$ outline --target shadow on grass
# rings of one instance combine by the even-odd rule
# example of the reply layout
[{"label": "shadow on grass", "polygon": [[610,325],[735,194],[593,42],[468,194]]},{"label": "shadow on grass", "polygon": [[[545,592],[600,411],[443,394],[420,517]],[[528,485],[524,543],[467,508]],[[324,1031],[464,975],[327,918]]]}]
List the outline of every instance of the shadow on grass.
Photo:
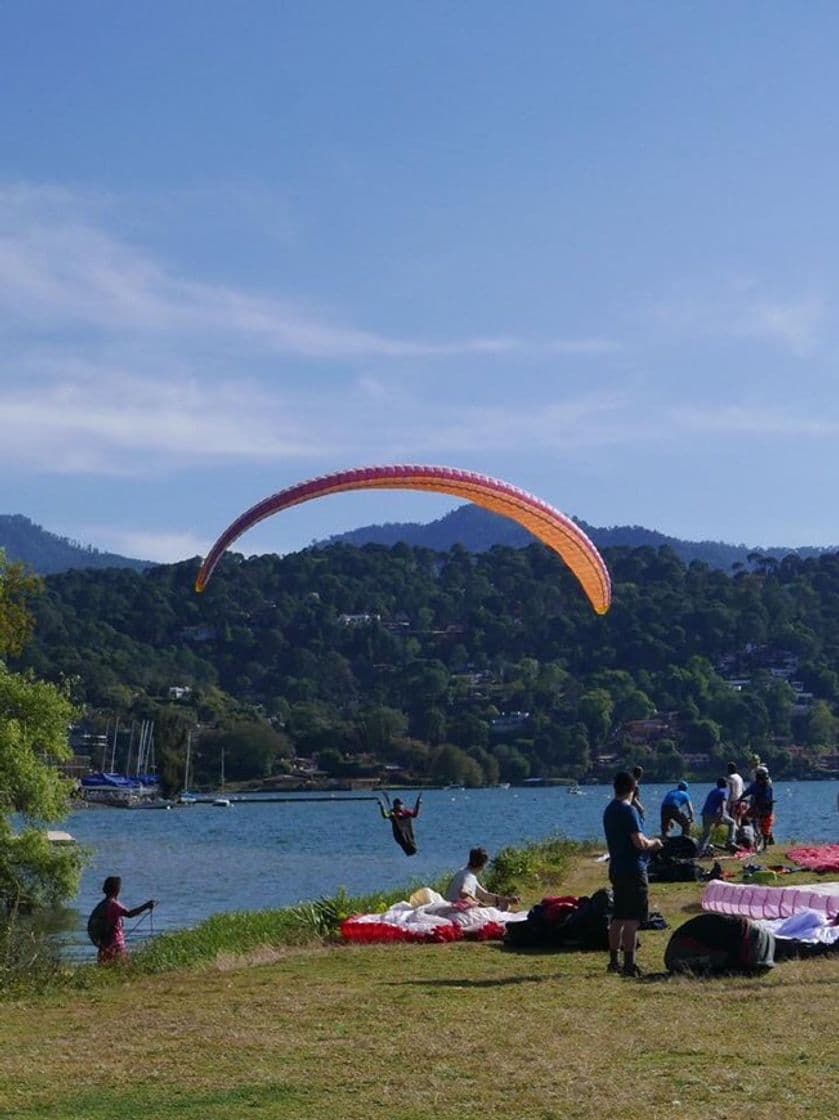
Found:
[{"label": "shadow on grass", "polygon": [[418,980],[392,981],[387,982],[388,986],[400,987],[404,986],[433,987],[459,989],[471,988],[484,989],[540,982],[555,978],[547,975],[529,975],[514,977],[506,977],[478,980],[466,978],[447,978]]},{"label": "shadow on grass", "polygon": [[299,1110],[307,1101],[307,1093],[283,1084],[273,1084],[239,1087],[218,1092],[185,1094],[155,1090],[135,1093],[102,1089],[96,1093],[64,1098],[60,1103],[49,1105],[26,1105],[12,1112],[1,1112],[2,1116],[19,1117],[23,1120],[133,1120],[139,1117],[172,1118],[176,1120],[206,1120],[210,1117],[237,1117],[241,1115],[265,1115],[265,1110],[270,1110],[271,1117],[299,1115]]}]

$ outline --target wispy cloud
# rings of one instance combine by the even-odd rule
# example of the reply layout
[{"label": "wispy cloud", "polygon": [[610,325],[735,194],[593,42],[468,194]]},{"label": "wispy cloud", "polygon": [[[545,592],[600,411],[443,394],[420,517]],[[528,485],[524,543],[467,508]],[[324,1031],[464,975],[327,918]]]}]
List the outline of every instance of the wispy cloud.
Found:
[{"label": "wispy cloud", "polygon": [[664,299],[651,299],[641,311],[641,318],[648,325],[652,324],[656,337],[673,340],[718,340],[744,339],[763,342],[778,347],[797,357],[808,356],[820,345],[828,319],[828,307],[824,297],[813,294],[772,297],[752,284],[722,284],[713,295],[695,293]]},{"label": "wispy cloud", "polygon": [[212,541],[190,533],[147,530],[121,530],[112,526],[93,523],[78,525],[74,523],[71,535],[86,542],[92,542],[101,550],[155,562],[171,562],[189,557],[205,555]]},{"label": "wispy cloud", "polygon": [[153,474],[177,464],[237,460],[291,459],[311,453],[311,444],[282,408],[282,400],[253,385],[226,382],[203,384],[195,377],[166,378],[125,374],[111,367],[86,366],[82,361],[60,361],[60,377],[51,380],[42,367],[22,385],[0,388],[0,426],[5,434],[0,445],[0,461],[49,473]]},{"label": "wispy cloud", "polygon": [[826,414],[821,416],[795,414],[791,409],[774,410],[759,406],[734,405],[713,409],[698,407],[672,409],[668,411],[668,424],[673,432],[684,433],[735,435],[746,437],[798,437],[811,439],[834,438],[839,434],[839,419]]},{"label": "wispy cloud", "polygon": [[610,352],[617,345],[606,338],[529,339],[505,335],[448,340],[397,337],[341,323],[298,300],[217,284],[210,284],[180,275],[160,260],[92,223],[89,206],[78,206],[67,192],[36,188],[30,193],[21,185],[0,190],[0,307],[9,325],[39,333],[83,328],[104,335],[163,335],[228,341],[253,351],[313,359],[404,358],[505,354],[529,352],[591,354]]},{"label": "wispy cloud", "polygon": [[[507,334],[441,340],[428,337],[398,337],[348,324],[285,295],[205,282],[179,272],[160,257],[114,234],[107,226],[116,204],[105,196],[18,184],[0,190],[0,463],[33,473],[151,475],[173,468],[227,462],[284,462],[313,458],[320,452],[350,461],[410,447],[420,450],[461,449],[510,445],[513,438],[541,440],[549,435],[550,414],[464,405],[448,407],[417,386],[416,360],[465,361],[527,355],[546,360],[611,354],[618,345],[607,338],[529,339]],[[589,416],[594,406],[574,403],[569,389],[570,404],[556,407]],[[352,368],[363,363],[367,372],[353,378]]]}]

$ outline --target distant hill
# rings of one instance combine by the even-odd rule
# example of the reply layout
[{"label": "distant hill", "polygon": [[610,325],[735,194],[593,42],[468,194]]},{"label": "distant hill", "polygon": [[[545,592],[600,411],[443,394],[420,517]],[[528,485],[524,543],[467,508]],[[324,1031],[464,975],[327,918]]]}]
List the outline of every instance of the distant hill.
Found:
[{"label": "distant hill", "polygon": [[21,563],[39,575],[49,575],[76,569],[128,568],[137,571],[143,571],[152,566],[151,562],[126,557],[101,551],[49,532],[22,515],[0,515],[0,545],[9,560]]},{"label": "distant hill", "polygon": [[[399,542],[445,552],[458,543],[471,552],[482,552],[496,545],[523,547],[532,542],[532,536],[510,520],[472,505],[463,505],[431,523],[389,523],[364,527],[331,537],[328,542],[342,542],[358,546],[373,543],[391,546]],[[685,564],[698,559],[711,567],[728,571],[736,562],[749,567],[748,557],[756,553],[778,559],[791,553],[805,559],[832,550],[812,547],[794,549],[781,547],[756,548],[717,541],[687,541],[638,526],[595,527],[578,520],[581,527],[599,548],[620,547],[670,547]]]}]

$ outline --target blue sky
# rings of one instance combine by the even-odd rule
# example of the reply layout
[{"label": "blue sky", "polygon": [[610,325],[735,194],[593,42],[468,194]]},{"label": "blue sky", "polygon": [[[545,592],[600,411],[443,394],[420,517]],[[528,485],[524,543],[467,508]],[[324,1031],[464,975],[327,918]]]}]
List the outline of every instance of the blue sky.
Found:
[{"label": "blue sky", "polygon": [[[628,3],[362,2],[29,2],[0,7],[0,511],[24,513],[53,531],[127,554],[169,561],[203,552],[236,513],[277,489],[315,474],[368,463],[437,462],[502,476],[594,524],[636,523],[681,535],[759,544],[839,544],[834,494],[839,486],[837,351],[839,147],[838,9],[833,3]],[[335,496],[262,524],[239,543],[245,553],[290,549],[373,520],[430,520],[454,504],[413,494]]]}]

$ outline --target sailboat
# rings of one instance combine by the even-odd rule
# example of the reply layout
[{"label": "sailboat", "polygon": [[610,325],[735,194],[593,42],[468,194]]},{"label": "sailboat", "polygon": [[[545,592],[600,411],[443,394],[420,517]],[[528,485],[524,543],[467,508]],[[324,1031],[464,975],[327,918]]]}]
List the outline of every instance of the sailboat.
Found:
[{"label": "sailboat", "polygon": [[183,790],[177,799],[177,805],[186,805],[195,804],[197,800],[196,796],[189,792],[190,780],[191,747],[192,739],[192,731],[190,730],[187,735]]},{"label": "sailboat", "polygon": [[[213,799],[212,805],[216,807],[230,807],[232,803],[230,799],[221,795]],[[223,790],[225,781],[224,766],[224,747],[221,748],[220,773],[220,786],[219,784],[220,795]]]}]

